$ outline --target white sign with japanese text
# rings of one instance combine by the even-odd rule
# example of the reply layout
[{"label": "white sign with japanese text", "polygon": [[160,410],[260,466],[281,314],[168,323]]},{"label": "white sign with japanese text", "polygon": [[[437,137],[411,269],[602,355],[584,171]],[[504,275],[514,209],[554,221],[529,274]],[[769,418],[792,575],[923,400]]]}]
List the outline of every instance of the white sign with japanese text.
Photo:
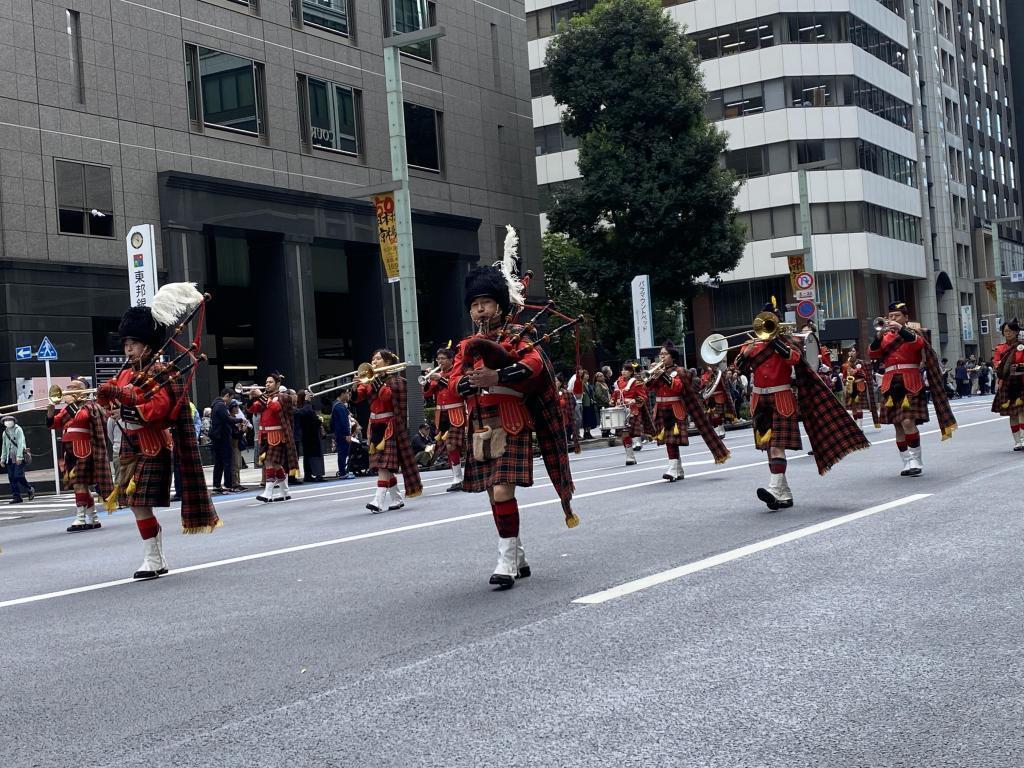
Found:
[{"label": "white sign with japanese text", "polygon": [[158,288],[154,227],[150,224],[133,226],[126,237],[127,257],[129,280],[130,302],[133,306],[149,306]]}]

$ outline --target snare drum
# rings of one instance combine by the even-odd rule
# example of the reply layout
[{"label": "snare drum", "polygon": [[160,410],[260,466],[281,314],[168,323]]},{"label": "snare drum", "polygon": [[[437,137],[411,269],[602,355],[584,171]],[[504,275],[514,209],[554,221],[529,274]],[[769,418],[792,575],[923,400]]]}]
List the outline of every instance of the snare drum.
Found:
[{"label": "snare drum", "polygon": [[624,429],[626,425],[627,409],[624,407],[610,407],[601,409],[601,430],[613,430]]}]

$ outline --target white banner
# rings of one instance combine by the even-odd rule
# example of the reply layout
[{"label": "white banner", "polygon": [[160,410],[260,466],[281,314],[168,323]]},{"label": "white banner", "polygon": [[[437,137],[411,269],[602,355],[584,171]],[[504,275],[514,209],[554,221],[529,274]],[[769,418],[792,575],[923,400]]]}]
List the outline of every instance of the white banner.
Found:
[{"label": "white banner", "polygon": [[654,347],[654,335],[651,298],[650,291],[650,281],[648,275],[638,275],[631,281],[634,328],[636,352],[636,357],[639,358],[641,348]]},{"label": "white banner", "polygon": [[975,342],[975,328],[973,316],[973,307],[970,305],[961,305],[960,309],[961,313],[961,317],[962,337],[964,342]]},{"label": "white banner", "polygon": [[158,288],[154,229],[153,225],[144,224],[132,227],[126,238],[130,301],[133,306],[149,306]]}]

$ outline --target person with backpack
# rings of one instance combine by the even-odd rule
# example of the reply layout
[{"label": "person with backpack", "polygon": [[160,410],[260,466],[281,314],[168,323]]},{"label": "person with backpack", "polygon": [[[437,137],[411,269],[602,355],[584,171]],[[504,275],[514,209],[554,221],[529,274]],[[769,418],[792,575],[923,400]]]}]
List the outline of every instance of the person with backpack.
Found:
[{"label": "person with backpack", "polygon": [[12,504],[23,503],[22,488],[26,493],[30,502],[35,494],[33,487],[27,482],[25,475],[25,458],[30,455],[26,446],[24,431],[13,415],[5,414],[3,420],[2,454],[0,454],[0,469],[6,468],[12,495],[12,499],[7,503]]}]

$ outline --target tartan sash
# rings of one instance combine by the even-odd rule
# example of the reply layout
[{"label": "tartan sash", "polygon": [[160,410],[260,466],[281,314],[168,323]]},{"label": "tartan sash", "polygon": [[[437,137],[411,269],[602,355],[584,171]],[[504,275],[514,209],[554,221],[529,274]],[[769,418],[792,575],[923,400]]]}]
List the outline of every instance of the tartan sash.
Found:
[{"label": "tartan sash", "polygon": [[181,510],[182,530],[184,534],[210,533],[222,524],[215,509],[207,487],[200,456],[193,420],[184,385],[177,380],[167,385],[176,404],[169,415],[175,417],[171,431],[181,471]]},{"label": "tartan sash", "polygon": [[853,452],[870,447],[870,442],[845,408],[802,357],[795,365],[797,390],[802,418],[820,475],[824,475],[843,458]]},{"label": "tartan sash", "polygon": [[926,342],[923,348],[925,367],[927,372],[932,402],[941,431],[941,440],[949,439],[957,427],[957,423],[951,409],[945,387],[938,358],[930,344]]},{"label": "tartan sash", "polygon": [[92,452],[94,480],[102,499],[106,499],[113,491],[113,484],[107,447],[107,440],[105,426],[105,416],[100,406],[94,401],[87,401],[84,406],[90,414],[90,435]]},{"label": "tartan sash", "polygon": [[706,412],[697,398],[697,393],[693,386],[693,376],[682,368],[676,368],[683,380],[683,385],[681,396],[688,413],[702,438],[710,450],[715,459],[716,464],[724,463],[730,456],[730,452],[711,424]]},{"label": "tartan sash", "polygon": [[410,498],[418,496],[422,493],[422,483],[415,459],[415,453],[412,448],[406,420],[407,396],[406,382],[403,373],[392,375],[388,381],[392,394],[393,402],[393,415],[390,421],[390,428],[393,433],[404,483],[405,497]]}]

